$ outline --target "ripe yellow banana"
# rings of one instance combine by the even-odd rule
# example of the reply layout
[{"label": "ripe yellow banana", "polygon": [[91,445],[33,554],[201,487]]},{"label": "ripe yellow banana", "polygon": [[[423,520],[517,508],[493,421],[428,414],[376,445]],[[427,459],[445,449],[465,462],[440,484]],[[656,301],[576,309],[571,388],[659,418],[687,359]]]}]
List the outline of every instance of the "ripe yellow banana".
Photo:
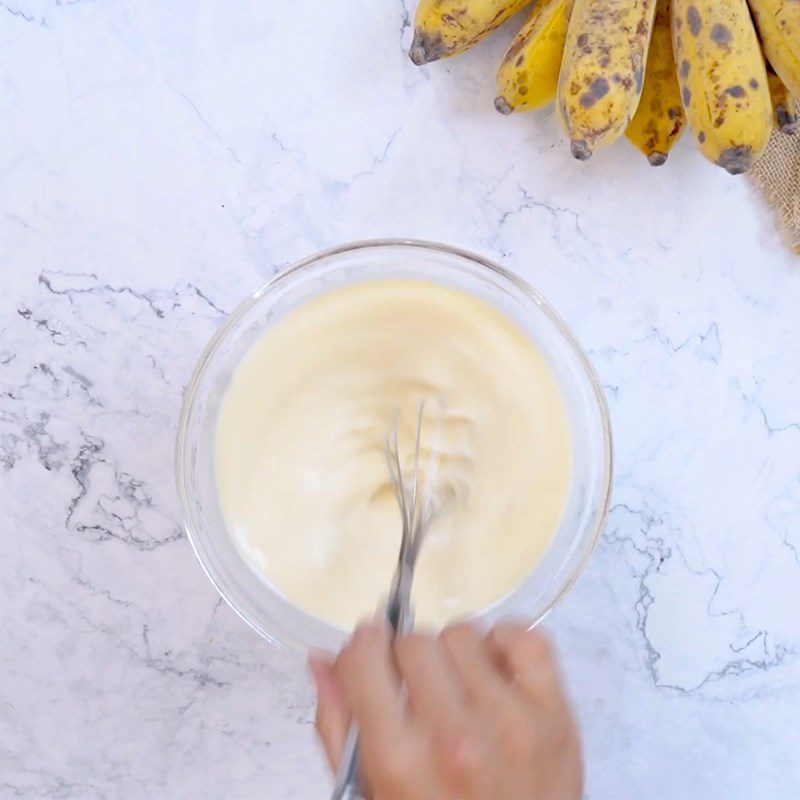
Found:
[{"label": "ripe yellow banana", "polygon": [[642,95],[636,111],[626,131],[626,136],[647,158],[651,165],[658,166],[665,164],[669,152],[682,132],[685,119],[675,67],[671,37],[668,0],[658,0],[656,16],[648,54]]},{"label": "ripe yellow banana", "polygon": [[557,108],[560,120],[571,141],[572,155],[581,160],[589,158],[593,151],[614,141],[624,132],[635,112],[641,95],[646,60],[657,0],[575,0],[569,26],[557,93]]},{"label": "ripe yellow banana", "polygon": [[509,114],[513,111],[525,111],[540,108],[552,102],[556,95],[559,74],[573,0],[539,0],[525,23],[513,41],[500,66],[497,77],[498,95],[494,104],[500,113]]},{"label": "ripe yellow banana", "polygon": [[417,66],[462,52],[481,40],[515,14],[530,4],[531,0],[420,0],[416,10],[414,25],[414,34],[409,56]]},{"label": "ripe yellow banana", "polygon": [[768,142],[772,126],[772,112],[764,60],[745,0],[671,0],[673,46],[686,117],[704,156],[732,174],[743,173],[755,162]]},{"label": "ripe yellow banana", "polygon": [[760,33],[763,51],[775,71],[780,77],[793,97],[800,98],[800,0],[749,0],[750,6]]},{"label": "ripe yellow banana", "polygon": [[788,135],[792,135],[800,130],[800,110],[797,100],[790,95],[786,86],[778,75],[770,70],[768,74],[768,80],[773,109],[773,123],[775,128]]}]

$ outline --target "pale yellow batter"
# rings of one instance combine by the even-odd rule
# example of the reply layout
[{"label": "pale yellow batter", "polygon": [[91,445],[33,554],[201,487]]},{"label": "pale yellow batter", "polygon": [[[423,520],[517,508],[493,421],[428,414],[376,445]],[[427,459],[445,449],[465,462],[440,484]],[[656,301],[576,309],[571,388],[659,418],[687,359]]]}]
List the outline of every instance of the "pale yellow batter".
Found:
[{"label": "pale yellow batter", "polygon": [[555,377],[534,344],[513,322],[489,304],[466,293],[424,280],[373,280],[328,292],[289,314],[255,344],[238,367],[222,402],[217,435],[217,473],[221,500],[229,531],[248,563],[273,586],[310,613],[347,628],[376,609],[388,592],[400,540],[400,516],[388,477],[384,447],[395,409],[400,409],[400,449],[409,454],[419,400],[426,399],[423,451],[438,448],[442,453],[436,479],[441,506],[422,549],[413,594],[417,620],[437,624],[487,608],[515,589],[539,561],[559,524],[570,487],[572,464],[569,422]]}]

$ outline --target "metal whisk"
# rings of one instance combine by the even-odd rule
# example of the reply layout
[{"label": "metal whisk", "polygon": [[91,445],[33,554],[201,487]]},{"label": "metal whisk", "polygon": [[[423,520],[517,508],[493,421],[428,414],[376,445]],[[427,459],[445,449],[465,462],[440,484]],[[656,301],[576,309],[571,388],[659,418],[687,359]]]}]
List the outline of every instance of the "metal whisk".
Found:
[{"label": "metal whisk", "polygon": [[407,486],[403,476],[398,440],[399,414],[395,413],[391,435],[386,439],[386,458],[390,476],[402,517],[402,533],[397,565],[387,605],[387,618],[395,634],[403,632],[413,626],[410,610],[410,597],[414,571],[422,542],[433,517],[436,507],[434,490],[439,462],[440,451],[436,441],[424,473],[424,485],[420,492],[421,437],[425,411],[425,401],[421,401],[418,411],[411,485]]},{"label": "metal whisk", "polygon": [[[398,559],[386,607],[386,617],[395,635],[405,632],[413,627],[413,617],[410,600],[414,571],[422,542],[436,510],[435,485],[440,453],[438,442],[435,442],[425,470],[421,466],[421,445],[426,403],[423,399],[418,409],[413,462],[409,484],[404,476],[399,448],[399,412],[395,412],[391,432],[387,435],[385,447],[388,472],[402,516],[402,533]],[[332,800],[353,800],[364,797],[359,780],[359,737],[357,725],[352,723],[343,750]]]}]

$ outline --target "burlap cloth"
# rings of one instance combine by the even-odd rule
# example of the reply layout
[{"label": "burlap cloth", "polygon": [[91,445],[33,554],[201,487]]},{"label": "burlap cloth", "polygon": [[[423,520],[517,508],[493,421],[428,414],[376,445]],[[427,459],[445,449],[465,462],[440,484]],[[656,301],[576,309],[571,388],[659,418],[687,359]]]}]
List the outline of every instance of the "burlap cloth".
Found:
[{"label": "burlap cloth", "polygon": [[749,174],[754,185],[758,188],[777,215],[779,225],[785,236],[790,247],[800,254],[800,132],[790,137],[774,130],[767,148],[762,156],[752,167]]}]

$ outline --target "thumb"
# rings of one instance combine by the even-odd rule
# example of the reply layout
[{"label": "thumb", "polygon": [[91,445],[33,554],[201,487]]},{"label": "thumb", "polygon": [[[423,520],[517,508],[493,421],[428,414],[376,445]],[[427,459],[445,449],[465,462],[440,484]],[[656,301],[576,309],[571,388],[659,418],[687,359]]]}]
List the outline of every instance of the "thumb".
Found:
[{"label": "thumb", "polygon": [[335,772],[338,767],[347,733],[350,716],[350,712],[343,689],[333,667],[333,662],[325,654],[313,653],[309,655],[308,664],[317,689],[316,728],[324,746],[331,769]]}]

